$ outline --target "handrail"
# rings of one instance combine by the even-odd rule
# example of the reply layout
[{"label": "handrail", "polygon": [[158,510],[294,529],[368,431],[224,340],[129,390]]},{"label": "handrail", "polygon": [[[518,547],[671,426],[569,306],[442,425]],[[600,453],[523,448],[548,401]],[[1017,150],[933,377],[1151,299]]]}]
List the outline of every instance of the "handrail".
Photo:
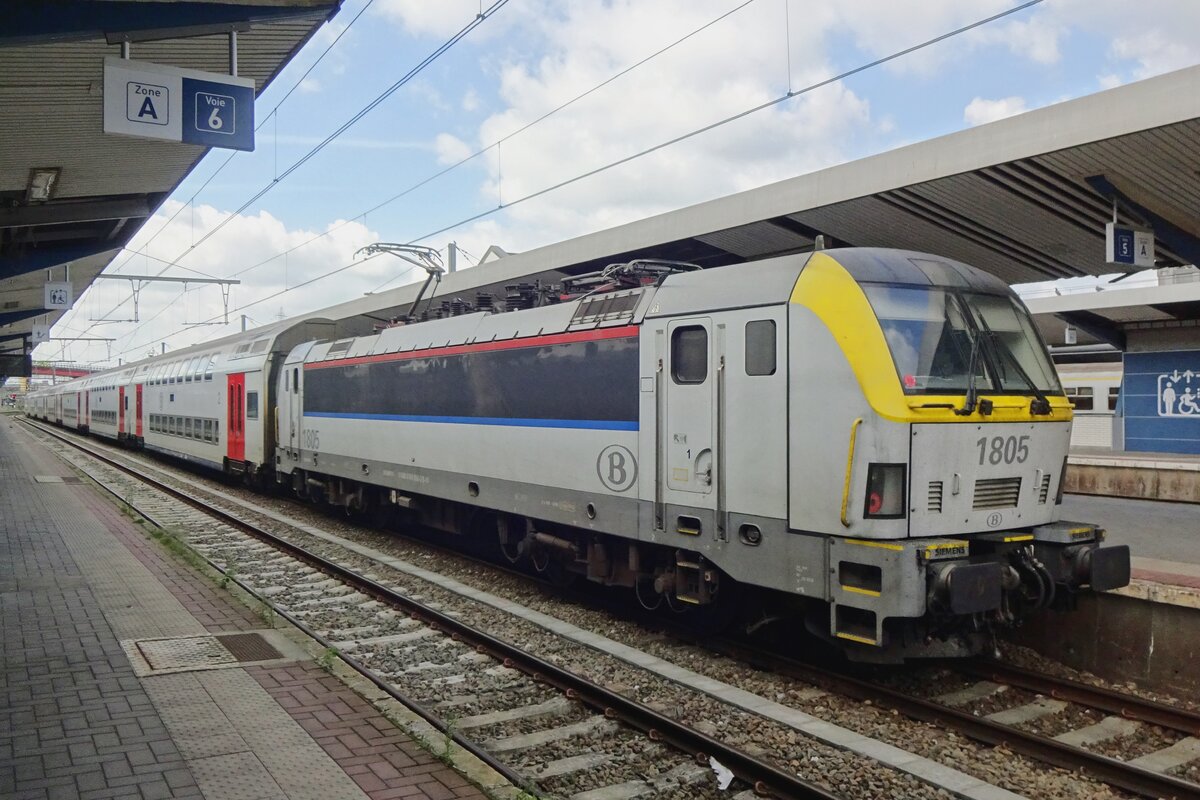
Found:
[{"label": "handrail", "polygon": [[850,522],[848,518],[848,504],[857,431],[863,421],[862,417],[855,419],[851,427],[846,468],[841,506],[840,520],[844,527],[850,527]]}]

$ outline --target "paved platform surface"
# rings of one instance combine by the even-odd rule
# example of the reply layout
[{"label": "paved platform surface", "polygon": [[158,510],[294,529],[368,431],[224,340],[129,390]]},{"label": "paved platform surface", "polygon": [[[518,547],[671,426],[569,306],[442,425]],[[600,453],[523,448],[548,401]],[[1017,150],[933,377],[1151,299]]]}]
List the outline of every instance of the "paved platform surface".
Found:
[{"label": "paved platform surface", "polygon": [[[210,583],[176,561],[90,486],[73,483],[69,469],[8,418],[0,418],[0,642],[4,652],[0,685],[0,797],[16,800],[51,798],[204,798],[208,800],[301,800],[418,798],[483,800],[483,793],[392,725],[375,708],[303,656],[303,651]],[[160,664],[128,658],[145,640],[191,638],[209,640],[210,634],[261,631],[277,651],[265,660],[221,664],[222,668],[162,673]]]}]

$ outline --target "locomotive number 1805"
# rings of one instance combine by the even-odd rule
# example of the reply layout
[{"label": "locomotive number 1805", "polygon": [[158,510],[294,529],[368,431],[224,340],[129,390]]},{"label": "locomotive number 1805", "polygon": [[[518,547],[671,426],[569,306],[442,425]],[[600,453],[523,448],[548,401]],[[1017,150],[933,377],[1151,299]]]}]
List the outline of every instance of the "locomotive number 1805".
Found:
[{"label": "locomotive number 1805", "polygon": [[1020,436],[1008,436],[982,437],[976,441],[976,445],[979,449],[979,465],[983,465],[986,461],[992,465],[1020,463],[1024,463],[1029,455],[1029,434]]}]

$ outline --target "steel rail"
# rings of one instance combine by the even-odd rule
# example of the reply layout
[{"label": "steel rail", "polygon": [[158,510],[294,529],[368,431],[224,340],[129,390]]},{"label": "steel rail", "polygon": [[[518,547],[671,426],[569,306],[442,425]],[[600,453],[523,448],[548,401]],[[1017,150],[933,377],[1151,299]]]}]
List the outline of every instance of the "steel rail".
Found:
[{"label": "steel rail", "polygon": [[814,684],[831,691],[893,709],[910,718],[954,729],[972,739],[994,746],[1002,745],[1014,752],[1057,767],[1088,774],[1108,784],[1145,797],[1178,800],[1200,800],[1200,785],[1060,742],[1054,739],[1001,724],[973,714],[909,695],[894,689],[724,639],[707,640],[703,645],[714,651],[783,675]]},{"label": "steel rail", "polygon": [[1200,736],[1200,713],[1132,695],[1063,678],[1043,674],[1016,666],[986,661],[965,663],[954,668],[981,678],[1031,691],[1057,699],[1087,706],[1129,719],[1159,726],[1194,736]]},{"label": "steel rail", "polygon": [[[791,774],[574,673],[394,591],[376,581],[156,479],[45,426],[25,420],[30,425],[192,507],[269,544],[383,602],[400,608],[417,620],[499,659],[505,666],[522,671],[536,681],[552,686],[567,696],[644,732],[652,741],[664,742],[695,757],[698,763],[706,764],[711,756],[753,787],[757,795],[790,800],[841,800],[839,796],[822,787]],[[457,735],[429,711],[395,693],[356,663],[340,654],[342,659],[445,733],[455,734],[455,741],[507,777],[515,774],[476,744]],[[274,609],[275,605],[238,581],[240,586]],[[521,786],[528,780],[518,776],[513,784]]]}]

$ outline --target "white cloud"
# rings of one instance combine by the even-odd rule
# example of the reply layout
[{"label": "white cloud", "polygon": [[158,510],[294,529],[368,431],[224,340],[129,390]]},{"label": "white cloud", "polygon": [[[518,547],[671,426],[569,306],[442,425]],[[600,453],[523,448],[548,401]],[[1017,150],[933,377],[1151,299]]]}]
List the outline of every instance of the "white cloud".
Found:
[{"label": "white cloud", "polygon": [[[192,284],[186,294],[178,283],[150,283],[139,292],[139,323],[123,322],[94,327],[88,335],[116,338],[111,357],[138,360],[164,340],[171,350],[239,331],[241,312],[263,324],[273,320],[281,308],[289,317],[361,295],[398,273],[393,259],[377,258],[334,276],[266,300],[269,296],[352,262],[356,249],[379,239],[379,235],[358,221],[335,220],[321,230],[292,229],[267,212],[235,217],[210,239],[165,273],[176,277],[196,276],[235,277],[243,282],[230,291],[230,324],[184,327],[221,318],[224,310],[218,287]],[[137,274],[155,274],[226,217],[228,213],[203,204],[167,223],[181,204],[167,201],[132,243],[132,250],[117,257],[115,265],[126,264],[126,257],[155,231],[164,228],[146,250],[149,257],[135,253],[122,271]],[[80,335],[92,324],[88,318],[131,319],[133,310],[127,282],[98,281],[77,301],[76,306],[55,328],[55,336]],[[101,343],[74,343],[67,356],[80,362],[103,361],[108,355]],[[58,358],[57,342],[39,347],[37,358]],[[401,285],[416,278],[410,276],[391,285]],[[262,300],[240,312],[235,309]],[[328,236],[314,238],[327,230]],[[285,256],[281,252],[297,248]]]},{"label": "white cloud", "polygon": [[1110,73],[1098,76],[1097,81],[1099,85],[1102,89],[1110,89],[1122,85],[1124,82],[1120,76],[1115,74]]},{"label": "white cloud", "polygon": [[[480,13],[481,6],[479,0],[436,0],[379,0],[376,6],[387,19],[399,24],[411,35],[446,38],[458,32]],[[508,7],[497,13],[496,20],[511,12]],[[489,19],[487,24],[480,26],[480,34],[496,21]],[[484,2],[482,6],[485,10],[492,2]]]},{"label": "white cloud", "polygon": [[965,107],[963,116],[964,120],[968,125],[973,126],[984,124],[1022,113],[1027,110],[1025,99],[1016,95],[1004,98],[992,100],[976,97]]},{"label": "white cloud", "polygon": [[[1173,39],[1163,30],[1147,30],[1132,36],[1122,36],[1114,39],[1111,51],[1113,56],[1119,59],[1137,61],[1137,66],[1134,71],[1136,78],[1141,79],[1182,68],[1196,63],[1200,58],[1200,50],[1193,37],[1189,40]],[[1197,21],[1198,27],[1192,30],[1200,30],[1200,17]]]},{"label": "white cloud", "polygon": [[438,163],[445,165],[457,163],[470,155],[473,151],[469,145],[457,137],[447,133],[439,133],[435,139],[434,148],[437,154]]},{"label": "white cloud", "polygon": [[[766,3],[751,5],[546,120],[504,142],[499,153],[488,151],[482,197],[484,206],[517,199],[780,96],[787,88],[787,57],[782,8]],[[833,85],[794,99],[508,210],[502,220],[503,245],[518,250],[613,225],[826,166],[848,157],[847,143],[870,129],[869,104],[843,85]],[[671,0],[653,5],[641,2],[588,0],[567,5],[533,4],[523,9],[542,46],[525,46],[497,68],[501,109],[482,122],[470,149],[492,143],[730,9],[729,2]],[[808,20],[795,24],[791,39],[793,84],[797,87],[823,79],[835,71],[826,59],[823,38]],[[457,140],[439,137],[439,152]]]},{"label": "white cloud", "polygon": [[461,106],[464,111],[472,112],[477,110],[480,105],[480,98],[474,89],[468,89],[461,101]]},{"label": "white cloud", "polygon": [[310,93],[315,93],[321,91],[321,83],[316,79],[311,77],[307,77],[298,84],[298,88],[301,92]]}]

